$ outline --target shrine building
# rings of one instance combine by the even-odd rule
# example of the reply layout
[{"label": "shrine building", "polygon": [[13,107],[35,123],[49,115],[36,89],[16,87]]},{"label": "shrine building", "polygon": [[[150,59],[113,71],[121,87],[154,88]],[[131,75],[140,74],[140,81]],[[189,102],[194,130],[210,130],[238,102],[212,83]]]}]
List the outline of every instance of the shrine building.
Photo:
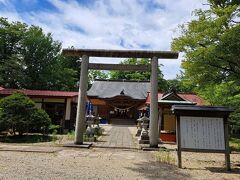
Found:
[{"label": "shrine building", "polygon": [[[148,81],[113,80],[95,80],[87,92],[87,103],[92,103],[92,114],[97,115],[101,117],[101,123],[105,123],[125,125],[137,125],[137,119],[145,114],[149,117],[150,95],[150,82]],[[14,89],[0,88],[0,98],[7,96],[19,91],[27,95],[35,102],[37,107],[46,110],[52,120],[52,124],[60,125],[63,131],[75,130],[76,116],[78,92],[55,91],[37,90],[30,90],[24,89],[20,90]],[[204,101],[194,93],[178,93],[173,90],[166,93],[159,92],[158,95],[159,127],[158,127],[161,132],[161,139],[165,141],[176,142],[176,121],[175,117],[172,113],[171,108],[172,105],[204,105]]]}]

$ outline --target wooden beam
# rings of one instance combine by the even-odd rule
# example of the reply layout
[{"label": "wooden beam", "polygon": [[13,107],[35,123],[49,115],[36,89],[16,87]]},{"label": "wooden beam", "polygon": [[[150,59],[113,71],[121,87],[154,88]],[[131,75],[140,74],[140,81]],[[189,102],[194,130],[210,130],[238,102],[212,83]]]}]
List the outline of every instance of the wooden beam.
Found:
[{"label": "wooden beam", "polygon": [[104,70],[111,70],[128,71],[151,71],[151,67],[150,63],[149,65],[137,65],[121,64],[103,64],[89,63],[88,67],[89,69]]},{"label": "wooden beam", "polygon": [[181,148],[182,150],[181,145],[181,134],[180,130],[181,132],[180,126],[180,122],[181,124],[180,119],[180,115],[177,115],[177,150],[178,164],[178,168],[182,168],[182,155],[181,150],[182,152]]},{"label": "wooden beam", "polygon": [[228,127],[229,129],[228,124],[228,116],[225,116],[224,119],[224,132],[225,148],[225,165],[227,170],[229,171],[231,170],[230,161],[230,151],[229,144],[229,140]]},{"label": "wooden beam", "polygon": [[75,56],[80,57],[84,55],[86,55],[90,57],[105,57],[124,58],[150,58],[155,57],[165,59],[177,59],[178,57],[178,52],[166,51],[156,51],[138,50],[115,50],[97,49],[63,49],[62,53],[67,56]]}]

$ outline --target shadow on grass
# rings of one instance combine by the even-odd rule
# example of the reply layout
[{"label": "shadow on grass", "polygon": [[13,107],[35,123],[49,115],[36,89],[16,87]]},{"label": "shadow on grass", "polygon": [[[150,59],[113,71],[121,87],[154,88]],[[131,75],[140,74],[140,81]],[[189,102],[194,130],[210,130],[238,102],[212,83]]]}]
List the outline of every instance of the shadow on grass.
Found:
[{"label": "shadow on grass", "polygon": [[135,167],[125,167],[129,170],[131,170],[138,173],[143,177],[154,180],[157,179],[189,179],[191,178],[189,174],[181,172],[176,166],[152,161],[149,162],[135,163]]},{"label": "shadow on grass", "polygon": [[19,135],[11,136],[0,136],[0,142],[7,143],[36,143],[45,142],[49,142],[53,141],[53,137],[46,135],[37,135],[33,134],[35,135],[27,135],[17,136]]}]

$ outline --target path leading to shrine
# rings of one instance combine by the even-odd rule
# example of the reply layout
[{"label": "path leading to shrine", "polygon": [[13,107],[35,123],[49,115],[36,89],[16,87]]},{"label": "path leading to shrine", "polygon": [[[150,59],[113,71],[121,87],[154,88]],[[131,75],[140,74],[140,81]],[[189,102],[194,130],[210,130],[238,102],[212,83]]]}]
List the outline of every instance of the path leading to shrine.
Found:
[{"label": "path leading to shrine", "polygon": [[108,125],[111,127],[105,128],[107,130],[97,143],[94,144],[95,147],[103,147],[128,149],[137,149],[137,146],[132,134],[130,132],[129,127],[131,127],[135,128],[137,127],[126,125]]}]

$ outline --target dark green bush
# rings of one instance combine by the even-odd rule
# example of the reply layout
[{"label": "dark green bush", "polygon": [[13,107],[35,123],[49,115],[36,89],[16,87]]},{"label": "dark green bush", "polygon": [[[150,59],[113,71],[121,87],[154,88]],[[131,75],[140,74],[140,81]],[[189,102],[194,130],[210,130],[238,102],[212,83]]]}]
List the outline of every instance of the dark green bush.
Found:
[{"label": "dark green bush", "polygon": [[17,92],[0,100],[0,124],[1,130],[11,130],[14,134],[18,132],[20,136],[22,134],[33,130],[35,131],[42,132],[46,132],[51,122],[51,121],[48,115],[44,110],[38,109],[35,107],[35,103],[28,97],[22,93],[18,92]]},{"label": "dark green bush", "polygon": [[32,113],[31,118],[32,123],[31,121],[31,123],[32,125],[30,129],[34,132],[40,132],[47,133],[51,124],[51,121],[47,113],[42,109],[38,109],[36,108]]},{"label": "dark green bush", "polygon": [[51,124],[49,127],[49,132],[52,133],[56,132],[59,133],[61,129],[61,126],[59,125]]}]

